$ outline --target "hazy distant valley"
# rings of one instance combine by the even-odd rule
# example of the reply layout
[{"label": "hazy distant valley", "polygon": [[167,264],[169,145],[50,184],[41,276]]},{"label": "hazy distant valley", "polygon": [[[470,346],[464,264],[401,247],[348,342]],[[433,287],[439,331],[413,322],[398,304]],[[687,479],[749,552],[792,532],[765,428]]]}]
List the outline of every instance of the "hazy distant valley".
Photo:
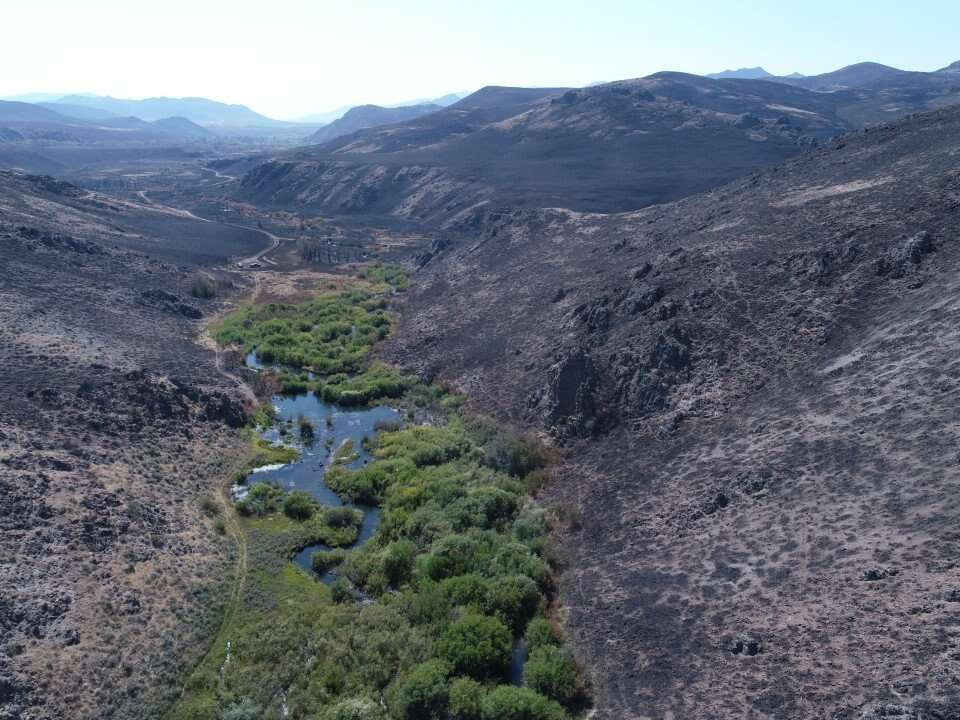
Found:
[{"label": "hazy distant valley", "polygon": [[391,107],[365,104],[308,122],[280,122],[243,107],[198,98],[131,101],[81,95],[0,105],[0,718],[339,719],[562,720],[566,718],[954,718],[960,711],[957,425],[960,187],[960,71],[957,63],[930,73],[864,63],[823,75],[774,77],[759,67],[702,76],[671,72],[577,88],[489,88]]}]

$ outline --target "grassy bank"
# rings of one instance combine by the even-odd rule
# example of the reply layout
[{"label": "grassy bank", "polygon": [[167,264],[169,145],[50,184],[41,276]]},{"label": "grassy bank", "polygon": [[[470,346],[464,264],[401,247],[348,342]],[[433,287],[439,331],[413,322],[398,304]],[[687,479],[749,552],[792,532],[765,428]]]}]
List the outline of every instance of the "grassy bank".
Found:
[{"label": "grassy bank", "polygon": [[[508,720],[561,720],[582,711],[585,697],[576,667],[547,613],[553,597],[553,567],[548,546],[549,517],[531,501],[530,492],[542,482],[546,455],[537,444],[463,411],[457,398],[404,378],[399,388],[378,383],[385,376],[400,378],[394,369],[369,362],[370,349],[392,321],[383,294],[367,290],[331,294],[300,306],[251,306],[224,320],[214,333],[220,340],[252,349],[272,348],[273,361],[315,372],[308,388],[325,396],[328,387],[367,382],[372,391],[359,403],[392,396],[411,408],[411,417],[430,417],[432,423],[383,428],[372,445],[373,462],[356,471],[334,465],[326,482],[346,499],[381,506],[382,522],[374,537],[360,548],[322,554],[315,559],[319,567],[337,566],[342,579],[330,588],[308,576],[288,561],[296,550],[317,541],[344,548],[355,538],[359,520],[267,489],[256,490],[256,507],[245,506],[237,521],[250,553],[244,592],[209,655],[190,677],[183,697],[169,717],[177,719],[310,718],[329,720],[401,719]],[[509,684],[515,644],[524,638],[529,648],[523,688]],[[376,282],[397,282],[394,272],[378,271]]]}]

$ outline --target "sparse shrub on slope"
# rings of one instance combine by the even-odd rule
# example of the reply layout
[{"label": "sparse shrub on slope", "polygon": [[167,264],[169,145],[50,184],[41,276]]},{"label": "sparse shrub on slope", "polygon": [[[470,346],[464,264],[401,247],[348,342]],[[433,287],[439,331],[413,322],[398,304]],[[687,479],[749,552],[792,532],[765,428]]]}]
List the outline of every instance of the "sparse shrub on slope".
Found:
[{"label": "sparse shrub on slope", "polygon": [[201,299],[212,299],[216,297],[217,293],[216,283],[210,278],[203,276],[195,280],[191,288],[191,295],[196,298]]}]

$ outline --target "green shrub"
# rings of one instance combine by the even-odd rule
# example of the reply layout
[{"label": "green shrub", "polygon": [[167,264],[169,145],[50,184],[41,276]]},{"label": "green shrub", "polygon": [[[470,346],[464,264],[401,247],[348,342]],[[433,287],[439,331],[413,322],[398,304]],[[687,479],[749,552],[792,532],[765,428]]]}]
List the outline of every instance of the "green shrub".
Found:
[{"label": "green shrub", "polygon": [[365,278],[373,282],[382,282],[387,284],[402,292],[408,289],[409,285],[409,277],[406,271],[398,265],[377,263],[360,271],[360,277]]},{"label": "green shrub", "polygon": [[487,565],[485,573],[491,576],[506,575],[525,575],[535,581],[541,590],[546,591],[551,587],[551,576],[549,567],[543,559],[534,554],[528,546],[521,543],[514,542],[506,544],[497,550],[495,555]]},{"label": "green shrub", "polygon": [[478,682],[469,678],[456,678],[451,685],[449,693],[449,712],[451,720],[481,720],[481,706],[485,691],[483,686]]},{"label": "green shrub", "polygon": [[221,535],[226,535],[226,526],[225,522],[223,518],[217,518],[214,522],[214,528],[217,533]]},{"label": "green shrub", "polygon": [[217,288],[215,282],[210,278],[202,276],[195,280],[191,288],[191,295],[196,298],[201,299],[211,299],[217,296]]},{"label": "green shrub", "polygon": [[540,600],[540,595],[535,582],[525,575],[514,575],[494,579],[490,584],[487,595],[487,611],[493,614],[504,622],[515,634],[521,634],[530,618],[535,614]]},{"label": "green shrub", "polygon": [[430,554],[422,556],[419,560],[420,572],[436,582],[446,578],[471,573],[480,565],[478,561],[486,555],[488,544],[484,542],[484,538],[471,534],[457,534],[443,537],[433,545]]},{"label": "green shrub", "polygon": [[324,509],[324,522],[332,528],[344,528],[359,524],[362,520],[362,514],[358,511],[352,508],[344,506],[329,506]]},{"label": "green shrub", "polygon": [[298,425],[300,437],[306,441],[312,440],[315,436],[315,429],[311,420],[303,415],[298,416]]},{"label": "green shrub", "polygon": [[[310,381],[304,376],[296,375],[289,373],[282,373],[280,381],[279,393],[283,395],[301,395],[307,393],[310,389]],[[301,425],[301,435],[304,427]]]},{"label": "green shrub", "polygon": [[331,597],[334,603],[339,604],[347,603],[353,600],[353,594],[348,582],[342,578],[338,578],[330,587]]},{"label": "green shrub", "polygon": [[525,510],[522,514],[515,519],[513,525],[513,535],[519,542],[528,543],[545,537],[548,531],[548,525],[543,512],[538,510],[534,511]]},{"label": "green shrub", "polygon": [[306,491],[295,490],[286,494],[283,500],[283,513],[292,519],[302,521],[309,519],[313,514],[315,507],[315,502],[311,496]]},{"label": "green shrub", "polygon": [[450,673],[450,666],[442,660],[434,659],[420,664],[399,681],[391,696],[392,708],[396,717],[402,720],[440,720],[445,717],[449,696],[448,678]]},{"label": "green shrub", "polygon": [[541,444],[534,439],[515,435],[500,431],[484,445],[484,462],[489,466],[515,477],[522,478],[546,465],[547,457]]},{"label": "green shrub", "polygon": [[477,574],[466,574],[445,579],[440,584],[441,593],[448,597],[453,605],[474,608],[481,610],[486,607],[488,586],[486,581]]},{"label": "green shrub", "polygon": [[542,645],[532,650],[524,667],[524,676],[526,685],[535,691],[564,705],[571,706],[577,694],[577,677],[574,662],[564,650],[553,645]]},{"label": "green shrub", "polygon": [[278,511],[284,495],[283,490],[273,483],[262,482],[251,486],[246,497],[237,503],[237,509],[242,515],[262,517]]},{"label": "green shrub", "polygon": [[525,637],[531,652],[538,648],[546,646],[559,646],[561,642],[551,622],[547,619],[543,617],[537,617],[530,621],[526,630]]},{"label": "green shrub", "polygon": [[212,496],[208,495],[203,495],[200,499],[200,510],[208,517],[214,517],[219,515],[221,511],[220,506]]},{"label": "green shrub", "polygon": [[205,690],[211,690],[217,687],[218,683],[218,677],[213,671],[202,671],[198,670],[189,676],[185,684],[185,690],[192,692],[197,692]]},{"label": "green shrub", "polygon": [[346,559],[347,555],[346,550],[338,549],[327,551],[316,551],[311,554],[311,564],[314,571],[319,574],[323,574],[335,566],[339,565]]},{"label": "green shrub", "polygon": [[543,696],[528,688],[505,685],[501,685],[485,695],[481,703],[481,714],[482,720],[565,720],[567,716],[563,709],[558,703]]},{"label": "green shrub", "polygon": [[385,551],[383,558],[383,570],[387,580],[391,586],[398,587],[409,579],[413,566],[416,550],[416,546],[408,540],[402,540],[390,544]]},{"label": "green shrub", "polygon": [[381,720],[386,716],[378,703],[368,698],[352,698],[338,703],[327,709],[323,716],[323,720]]},{"label": "green shrub", "polygon": [[468,615],[452,625],[441,638],[437,645],[438,655],[450,663],[455,674],[470,676],[480,680],[495,679],[505,676],[510,662],[512,650],[512,638],[509,630],[499,619],[478,615]]},{"label": "green shrub", "polygon": [[262,710],[250,698],[244,698],[224,711],[221,716],[221,720],[259,720],[262,716]]}]

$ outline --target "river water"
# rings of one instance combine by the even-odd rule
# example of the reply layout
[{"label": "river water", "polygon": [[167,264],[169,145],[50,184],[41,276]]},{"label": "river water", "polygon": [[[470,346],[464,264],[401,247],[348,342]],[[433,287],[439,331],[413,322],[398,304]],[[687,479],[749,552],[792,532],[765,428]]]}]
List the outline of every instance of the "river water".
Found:
[{"label": "river water", "polygon": [[[325,402],[311,393],[292,396],[275,394],[271,401],[277,414],[276,424],[261,434],[263,438],[274,443],[295,444],[301,451],[301,457],[295,462],[256,469],[247,476],[246,487],[258,482],[273,482],[288,491],[303,490],[325,506],[343,506],[344,502],[324,481],[326,471],[332,464],[336,451],[348,443],[352,443],[352,460],[344,466],[353,469],[360,468],[372,459],[364,441],[374,439],[380,423],[395,423],[401,420],[401,412],[384,404],[367,408],[347,408]],[[357,539],[352,548],[361,546],[373,536],[379,526],[380,514],[378,508],[346,504],[364,511],[363,522]],[[302,548],[292,560],[306,572],[316,577],[312,565],[312,553],[331,549],[328,545],[321,543]],[[300,417],[308,419],[314,427],[314,438],[308,442],[300,441],[298,423]],[[259,371],[268,368],[252,352],[246,358],[247,367]],[[329,571],[318,578],[329,585],[336,579],[335,572]],[[244,490],[237,489],[241,496]]]}]

